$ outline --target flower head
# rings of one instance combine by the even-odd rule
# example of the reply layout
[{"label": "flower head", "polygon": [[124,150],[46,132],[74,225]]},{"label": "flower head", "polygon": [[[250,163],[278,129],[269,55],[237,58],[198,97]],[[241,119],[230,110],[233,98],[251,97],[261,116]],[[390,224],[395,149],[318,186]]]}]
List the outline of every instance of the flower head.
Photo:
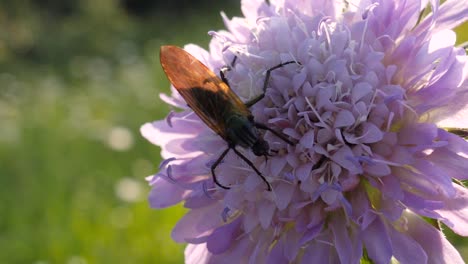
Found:
[{"label": "flower head", "polygon": [[187,263],[337,263],[357,263],[364,255],[376,263],[389,263],[392,258],[404,263],[463,263],[461,257],[440,231],[421,217],[431,218],[442,222],[458,234],[468,237],[468,190],[452,180],[468,180],[468,144],[465,140],[438,127],[437,123],[468,106],[467,58],[463,49],[455,47],[455,34],[451,29],[468,18],[468,6],[457,0],[449,0],[442,4],[431,0],[432,13],[419,20],[427,1],[306,1],[292,0],[274,1],[246,0],[241,2],[244,17],[229,19],[223,15],[227,31],[211,32],[210,53],[192,44],[184,47],[215,72],[227,64],[232,69],[225,74],[231,88],[244,102],[262,93],[266,70],[282,62],[297,61],[301,65],[289,64],[271,73],[264,98],[250,108],[255,120],[283,133],[297,144],[289,145],[268,131],[263,136],[275,153],[270,159],[255,156],[249,149],[239,149],[265,176],[273,190],[268,192],[260,177],[236,155],[227,155],[217,169],[217,179],[232,189],[224,190],[213,183],[210,167],[226,147],[226,142],[211,130],[190,110],[177,92],[161,98],[170,104],[185,109],[181,112],[171,112],[166,119],[143,125],[142,134],[152,143],[161,146],[163,159],[159,172],[149,179],[153,188],[149,199],[153,208],[162,208],[181,202],[190,210],[177,224],[172,233],[174,241],[189,243],[185,252]]}]

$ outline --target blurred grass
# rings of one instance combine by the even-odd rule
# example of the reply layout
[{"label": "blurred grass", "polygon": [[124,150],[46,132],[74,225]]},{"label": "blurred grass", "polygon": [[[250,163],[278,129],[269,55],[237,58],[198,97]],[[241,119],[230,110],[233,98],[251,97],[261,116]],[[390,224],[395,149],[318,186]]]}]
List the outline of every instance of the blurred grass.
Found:
[{"label": "blurred grass", "polygon": [[[181,46],[192,42],[206,47],[209,40],[206,31],[224,28],[218,10],[224,10],[231,16],[239,14],[238,2],[205,5],[201,8],[195,4],[183,10],[161,8],[150,15],[141,17],[132,16],[115,0],[65,2],[72,6],[53,15],[46,9],[39,9],[32,1],[8,1],[0,3],[0,197],[0,263],[182,263],[184,246],[171,241],[170,231],[184,211],[180,206],[162,210],[150,210],[146,200],[149,189],[143,177],[156,172],[159,161],[159,150],[140,137],[139,128],[145,122],[163,118],[170,109],[158,99],[158,93],[168,90],[169,85],[160,68],[158,55],[160,45],[169,43]],[[461,239],[451,235],[451,239],[461,245]],[[461,42],[468,40],[465,28]],[[464,256],[468,256],[465,242]]]},{"label": "blurred grass", "polygon": [[35,7],[32,1],[19,1],[0,4],[0,176],[0,263],[182,263],[184,246],[171,241],[170,231],[184,212],[180,206],[163,210],[150,210],[146,198],[149,190],[144,177],[157,171],[160,158],[158,149],[139,136],[139,128],[143,123],[163,118],[170,109],[158,99],[158,93],[168,90],[169,85],[160,69],[158,55],[160,45],[169,43],[179,45],[193,42],[206,47],[209,40],[207,30],[223,28],[219,15],[220,3],[204,9],[195,7],[175,14],[163,9],[145,17],[130,16],[117,1],[101,1],[80,1],[73,13],[55,16]]}]

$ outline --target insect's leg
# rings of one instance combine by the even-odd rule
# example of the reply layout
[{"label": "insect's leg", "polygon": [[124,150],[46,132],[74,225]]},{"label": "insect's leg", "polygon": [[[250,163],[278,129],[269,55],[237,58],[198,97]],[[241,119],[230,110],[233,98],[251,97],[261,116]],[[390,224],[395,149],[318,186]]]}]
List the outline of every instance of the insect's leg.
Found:
[{"label": "insect's leg", "polygon": [[249,165],[262,179],[266,184],[267,186],[267,190],[269,191],[273,190],[272,189],[270,184],[257,168],[256,168],[254,164],[241,153],[235,148],[234,147],[232,148],[235,153]]},{"label": "insect's leg", "polygon": [[275,66],[271,68],[266,71],[266,75],[265,80],[263,86],[262,94],[255,98],[254,98],[244,104],[248,107],[250,107],[255,104],[259,101],[264,98],[267,87],[270,77],[272,71],[279,68],[292,63],[298,63],[295,61],[288,61]]},{"label": "insect's leg", "polygon": [[215,184],[224,189],[230,189],[230,187],[225,186],[220,183],[219,182],[216,177],[215,170],[216,168],[219,164],[224,158],[232,147],[230,145],[218,158],[215,163],[211,166],[211,171],[213,179],[215,183]]},{"label": "insect's leg", "polygon": [[230,65],[226,65],[221,68],[220,71],[220,76],[223,82],[225,82],[229,87],[229,84],[227,78],[225,76],[225,72],[230,71],[234,65],[237,59],[237,56],[235,56],[232,61]]},{"label": "insect's leg", "polygon": [[287,138],[282,134],[276,131],[261,123],[255,122],[254,123],[255,127],[259,128],[260,129],[267,130],[274,134],[276,136],[281,139],[287,143],[291,145],[294,145],[294,143]]}]

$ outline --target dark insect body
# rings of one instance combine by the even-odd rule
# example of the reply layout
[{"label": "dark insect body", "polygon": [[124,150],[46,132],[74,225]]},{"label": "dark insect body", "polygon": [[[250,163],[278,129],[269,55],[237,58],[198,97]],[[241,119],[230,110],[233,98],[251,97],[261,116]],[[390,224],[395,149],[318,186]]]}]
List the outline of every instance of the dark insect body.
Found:
[{"label": "dark insect body", "polygon": [[268,190],[271,191],[271,185],[253,163],[235,148],[238,145],[244,148],[250,148],[255,155],[269,157],[269,145],[263,138],[258,129],[269,131],[289,144],[294,144],[283,135],[271,129],[265,125],[254,121],[253,116],[248,108],[263,98],[271,72],[287,64],[294,63],[294,61],[285,62],[267,70],[262,94],[248,102],[244,103],[239,98],[230,88],[223,72],[230,69],[226,67],[220,73],[221,79],[197,59],[181,48],[174,46],[162,46],[160,50],[160,62],[169,80],[184,99],[188,105],[200,118],[205,124],[220,136],[228,143],[228,147],[211,166],[211,171],[215,184],[224,189],[231,189],[219,182],[216,177],[215,169],[231,149],[252,168],[262,179],[267,185]]}]

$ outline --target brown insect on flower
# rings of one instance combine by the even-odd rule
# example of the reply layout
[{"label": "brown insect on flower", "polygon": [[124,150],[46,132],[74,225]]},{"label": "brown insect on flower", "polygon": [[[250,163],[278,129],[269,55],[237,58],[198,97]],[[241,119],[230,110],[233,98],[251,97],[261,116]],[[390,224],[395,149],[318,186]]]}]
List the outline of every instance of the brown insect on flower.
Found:
[{"label": "brown insect on flower", "polygon": [[224,189],[231,189],[219,182],[216,177],[215,169],[231,149],[252,168],[262,179],[267,185],[268,190],[271,191],[271,185],[253,163],[237,150],[236,145],[245,148],[250,148],[255,155],[268,157],[270,149],[269,145],[264,139],[258,129],[267,130],[289,144],[294,144],[283,135],[261,123],[256,122],[249,108],[264,97],[271,71],[296,61],[289,61],[278,65],[267,70],[262,94],[255,98],[245,103],[231,90],[224,75],[224,71],[220,72],[221,79],[197,59],[184,50],[176,46],[162,46],[160,50],[160,61],[163,69],[172,84],[184,99],[188,105],[200,118],[205,124],[225,140],[228,144],[227,148],[211,166],[211,171],[215,184]]}]

